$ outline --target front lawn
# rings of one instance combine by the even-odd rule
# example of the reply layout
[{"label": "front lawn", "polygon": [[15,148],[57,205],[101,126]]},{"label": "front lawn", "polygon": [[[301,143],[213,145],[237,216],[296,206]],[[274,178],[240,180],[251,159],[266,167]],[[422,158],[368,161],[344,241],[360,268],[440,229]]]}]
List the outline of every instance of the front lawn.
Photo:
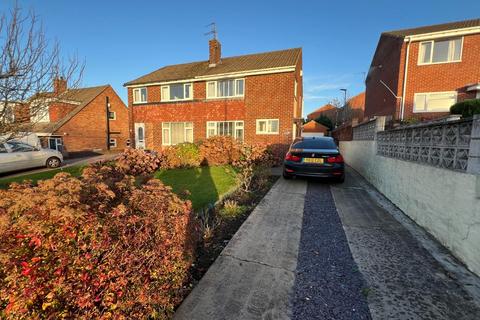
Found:
[{"label": "front lawn", "polygon": [[45,171],[34,173],[30,173],[32,174],[27,173],[23,175],[9,178],[4,178],[0,179],[0,189],[6,189],[10,183],[15,182],[22,182],[25,180],[32,180],[33,184],[40,180],[50,179],[56,174],[61,172],[65,172],[69,173],[74,176],[80,176],[85,165],[75,165],[73,166]]},{"label": "front lawn", "polygon": [[172,187],[172,191],[178,194],[181,194],[188,190],[188,195],[186,198],[192,201],[193,208],[197,210],[206,207],[208,204],[216,202],[219,198],[234,187],[236,183],[236,174],[234,170],[231,166],[214,166],[210,167],[203,167],[163,170],[155,172],[155,178],[160,179],[163,183]]}]

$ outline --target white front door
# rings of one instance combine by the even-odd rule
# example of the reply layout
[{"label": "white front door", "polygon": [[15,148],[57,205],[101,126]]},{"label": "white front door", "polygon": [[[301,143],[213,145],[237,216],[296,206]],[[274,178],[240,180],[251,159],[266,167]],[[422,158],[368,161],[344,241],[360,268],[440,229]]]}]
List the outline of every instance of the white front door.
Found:
[{"label": "white front door", "polygon": [[145,124],[143,123],[135,123],[134,128],[135,126],[135,147],[138,149],[145,149],[146,146],[145,141]]}]

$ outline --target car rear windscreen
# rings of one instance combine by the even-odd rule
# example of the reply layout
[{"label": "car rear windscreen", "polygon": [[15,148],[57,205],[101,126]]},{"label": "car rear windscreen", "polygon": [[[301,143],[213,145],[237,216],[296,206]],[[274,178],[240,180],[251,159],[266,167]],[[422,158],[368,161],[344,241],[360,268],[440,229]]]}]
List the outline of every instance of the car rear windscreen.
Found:
[{"label": "car rear windscreen", "polygon": [[297,149],[337,149],[337,147],[334,141],[330,139],[312,139],[310,140],[304,140],[293,144],[292,148]]}]

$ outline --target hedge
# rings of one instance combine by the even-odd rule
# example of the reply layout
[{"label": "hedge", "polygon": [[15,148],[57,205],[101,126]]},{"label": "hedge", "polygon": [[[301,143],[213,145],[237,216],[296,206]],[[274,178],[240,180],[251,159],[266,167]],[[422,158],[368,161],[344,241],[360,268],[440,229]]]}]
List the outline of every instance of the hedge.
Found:
[{"label": "hedge", "polygon": [[480,99],[474,99],[472,100],[467,100],[454,104],[450,109],[450,113],[453,114],[461,114],[464,118],[468,117],[472,117],[475,114],[480,114]]}]

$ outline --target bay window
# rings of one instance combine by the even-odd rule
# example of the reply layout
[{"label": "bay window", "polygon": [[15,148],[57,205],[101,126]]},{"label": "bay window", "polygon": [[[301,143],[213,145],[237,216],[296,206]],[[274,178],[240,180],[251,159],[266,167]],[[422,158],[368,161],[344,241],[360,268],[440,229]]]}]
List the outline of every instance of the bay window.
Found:
[{"label": "bay window", "polygon": [[433,40],[429,41],[425,41],[420,43],[418,65],[426,64],[445,63],[452,62],[456,62],[461,61],[462,48],[463,42],[463,38],[455,38],[453,39]]},{"label": "bay window", "polygon": [[278,134],[279,132],[279,120],[277,119],[257,119],[256,122],[256,133],[259,134]]},{"label": "bay window", "polygon": [[230,136],[240,141],[243,141],[244,135],[244,121],[207,121],[207,138],[214,136]]},{"label": "bay window", "polygon": [[166,85],[161,87],[161,101],[168,101],[185,100],[189,100],[193,99],[193,90],[192,83],[181,83],[179,84],[174,84]]},{"label": "bay window", "polygon": [[207,82],[207,98],[218,98],[239,97],[244,97],[244,79],[228,79],[226,80],[211,81]]},{"label": "bay window", "polygon": [[448,112],[451,106],[456,103],[457,99],[457,92],[453,91],[451,92],[445,92],[423,93],[416,93],[414,96],[414,112]]},{"label": "bay window", "polygon": [[187,143],[185,142],[193,143],[193,122],[162,122],[162,145],[174,145],[182,143]]},{"label": "bay window", "polygon": [[147,101],[147,88],[143,87],[145,88],[137,88],[133,89],[133,102],[136,103],[146,103]]}]

